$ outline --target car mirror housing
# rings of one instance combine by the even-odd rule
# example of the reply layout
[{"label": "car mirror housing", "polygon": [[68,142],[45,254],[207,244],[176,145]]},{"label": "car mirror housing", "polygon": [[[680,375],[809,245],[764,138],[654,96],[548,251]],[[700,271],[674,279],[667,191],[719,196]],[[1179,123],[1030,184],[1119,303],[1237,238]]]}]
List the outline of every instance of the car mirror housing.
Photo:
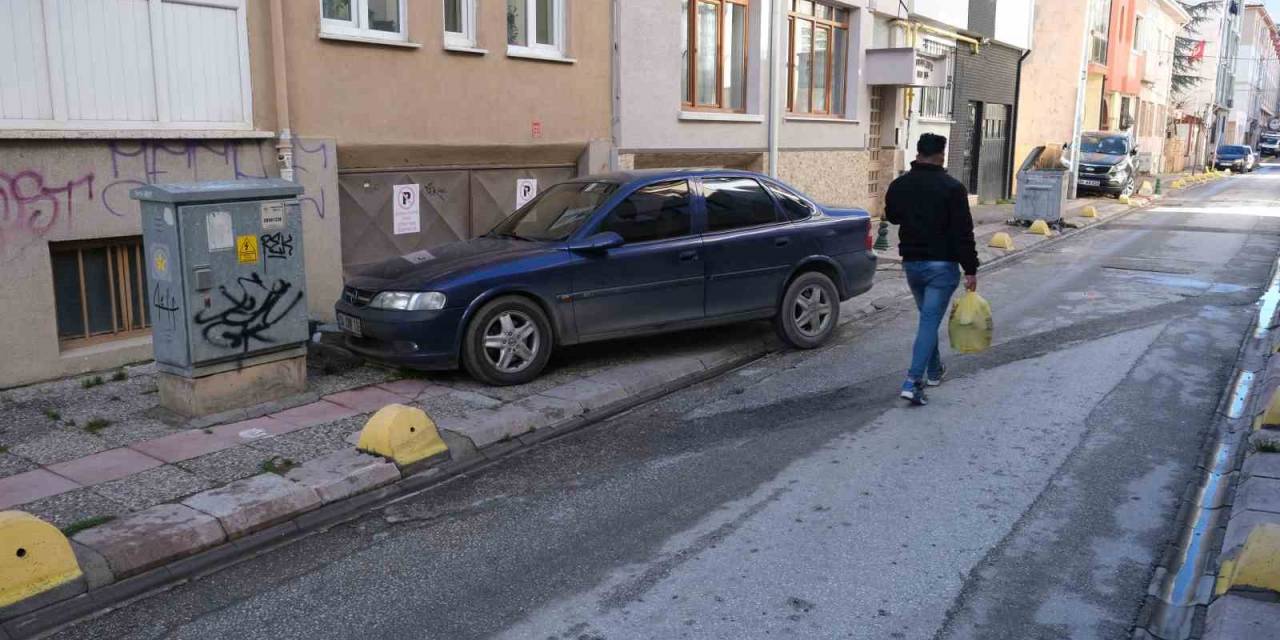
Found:
[{"label": "car mirror housing", "polygon": [[570,243],[567,249],[577,252],[604,252],[622,246],[625,242],[623,238],[618,233],[610,231],[606,231],[591,235],[581,240]]}]

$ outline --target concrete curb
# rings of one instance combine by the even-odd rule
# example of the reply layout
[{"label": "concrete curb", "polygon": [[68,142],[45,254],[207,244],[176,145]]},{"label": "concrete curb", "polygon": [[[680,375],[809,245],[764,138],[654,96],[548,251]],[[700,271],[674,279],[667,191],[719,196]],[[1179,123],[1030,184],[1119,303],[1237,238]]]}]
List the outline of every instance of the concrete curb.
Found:
[{"label": "concrete curb", "polygon": [[[778,350],[778,342],[763,337],[695,356],[670,356],[593,378],[588,389],[552,388],[521,402],[477,417],[492,427],[459,446],[450,445],[448,454],[401,466],[351,449],[315,459],[283,474],[264,473],[188,497],[179,504],[160,505],[76,534],[70,541],[85,575],[66,585],[0,610],[0,639],[17,640],[43,634],[98,611],[109,609],[129,600],[156,593],[355,518],[369,510],[386,506],[540,444],[575,432],[692,385],[712,379]],[[1039,248],[1049,246],[1119,219],[1144,205],[1136,202],[1084,226],[1045,239],[986,262],[983,272],[1009,264]],[[892,306],[874,304],[842,319],[842,325]],[[438,426],[446,441],[458,437],[446,421]],[[550,424],[538,425],[538,417],[554,416]],[[907,292],[894,291],[895,300]]]}]

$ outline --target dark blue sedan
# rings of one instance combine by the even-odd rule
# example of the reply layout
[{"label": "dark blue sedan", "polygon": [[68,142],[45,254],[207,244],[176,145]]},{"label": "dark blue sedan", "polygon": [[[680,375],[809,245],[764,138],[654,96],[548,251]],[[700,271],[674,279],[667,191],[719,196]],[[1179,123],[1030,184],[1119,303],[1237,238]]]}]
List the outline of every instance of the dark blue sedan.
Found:
[{"label": "dark blue sedan", "polygon": [[388,259],[348,280],[335,310],[350,349],[371,360],[418,369],[452,369],[461,364],[477,379],[496,385],[520,384],[534,379],[545,366],[554,347],[771,317],[781,338],[798,348],[814,348],[826,342],[837,328],[841,301],[870,290],[876,266],[869,215],[864,210],[824,208],[779,182],[754,173],[723,170],[653,170],[586,177],[552,186],[482,237]]}]

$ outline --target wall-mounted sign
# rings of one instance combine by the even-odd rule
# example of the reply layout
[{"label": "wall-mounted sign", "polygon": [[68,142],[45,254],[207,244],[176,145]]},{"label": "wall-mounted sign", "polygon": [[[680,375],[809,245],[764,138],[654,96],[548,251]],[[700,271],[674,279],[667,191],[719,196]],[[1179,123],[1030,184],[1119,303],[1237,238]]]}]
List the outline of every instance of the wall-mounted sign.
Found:
[{"label": "wall-mounted sign", "polygon": [[867,85],[913,86],[918,87],[945,87],[948,83],[948,67],[945,56],[929,55],[911,47],[868,49],[865,71]]},{"label": "wall-mounted sign", "polygon": [[406,185],[394,185],[393,190],[393,235],[400,235],[420,232],[420,205],[419,201],[420,187],[417,183]]},{"label": "wall-mounted sign", "polygon": [[538,192],[538,183],[537,179],[529,178],[516,179],[516,208],[518,209],[522,207],[534,198]]}]

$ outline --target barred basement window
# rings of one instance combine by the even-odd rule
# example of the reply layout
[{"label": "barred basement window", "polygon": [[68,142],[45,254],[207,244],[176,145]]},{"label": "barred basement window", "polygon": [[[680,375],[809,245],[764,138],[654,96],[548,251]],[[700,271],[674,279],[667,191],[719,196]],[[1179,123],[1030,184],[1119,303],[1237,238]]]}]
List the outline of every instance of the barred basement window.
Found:
[{"label": "barred basement window", "polygon": [[141,237],[132,237],[50,243],[58,334],[63,347],[69,348],[95,342],[144,334],[150,325],[147,289],[147,271],[144,263]]}]

